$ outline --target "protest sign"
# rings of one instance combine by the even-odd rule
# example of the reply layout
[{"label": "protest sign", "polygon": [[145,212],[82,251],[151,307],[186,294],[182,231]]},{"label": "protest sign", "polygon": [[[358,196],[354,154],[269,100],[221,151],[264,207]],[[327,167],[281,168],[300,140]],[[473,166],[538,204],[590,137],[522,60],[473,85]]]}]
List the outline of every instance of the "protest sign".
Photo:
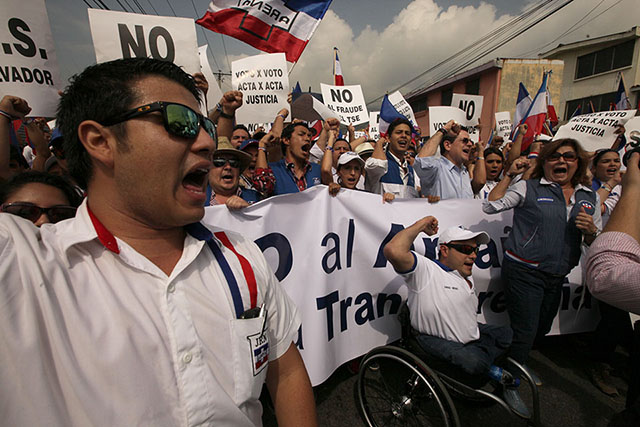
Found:
[{"label": "protest sign", "polygon": [[496,127],[496,136],[499,136],[506,140],[510,139],[511,125],[511,119],[509,110],[508,111],[500,112],[495,113]]},{"label": "protest sign", "polygon": [[246,124],[247,129],[248,129],[250,135],[252,135],[256,132],[257,132],[261,127],[264,132],[269,132],[271,129],[273,124],[270,122],[266,123],[252,123]]},{"label": "protest sign", "polygon": [[289,91],[289,82],[287,65],[284,53],[256,55],[232,62],[231,67],[233,89],[243,92],[243,106],[236,110],[236,122],[244,124],[266,122],[272,122],[281,109],[289,109],[287,98]]},{"label": "protest sign", "polygon": [[[481,200],[467,199],[445,200],[433,205],[423,199],[396,199],[392,204],[381,204],[381,195],[342,189],[335,198],[330,196],[326,186],[315,186],[303,192],[273,197],[242,210],[241,214],[231,212],[224,206],[206,208],[203,222],[208,225],[237,231],[255,241],[262,251],[283,288],[295,303],[302,318],[302,326],[296,339],[313,385],[321,384],[342,364],[376,347],[400,339],[400,327],[396,316],[402,303],[408,291],[403,280],[383,256],[383,245],[396,233],[426,215],[434,215],[439,221],[440,231],[452,226],[462,225],[474,231],[486,231],[492,239],[487,245],[481,245],[473,270],[474,287],[479,299],[478,322],[509,325],[500,273],[503,256],[502,244],[512,223],[512,211],[489,215],[483,213]],[[562,286],[560,309],[551,329],[552,334],[583,332],[593,329],[598,321],[597,306],[581,284],[581,267],[577,266]],[[436,257],[437,237],[420,234],[413,244],[419,256]],[[291,221],[291,211],[301,220]]]},{"label": "protest sign", "polygon": [[156,59],[169,61],[183,67],[184,71],[190,74],[200,72],[200,66],[194,20],[187,18],[165,17],[95,9],[88,9],[89,22],[96,56],[96,62],[100,63],[116,59],[138,57],[150,57]]},{"label": "protest sign", "polygon": [[334,112],[334,116],[338,118],[342,124],[349,125],[349,124],[356,125],[362,124],[368,122],[369,116],[363,94],[360,85],[336,86],[321,84],[321,92],[323,97],[324,103],[330,110]]},{"label": "protest sign", "polygon": [[0,96],[10,94],[25,99],[32,109],[30,116],[54,117],[58,100],[58,89],[62,89],[56,54],[44,0],[27,0],[4,5],[0,20],[0,41],[2,41],[2,62],[0,66]]},{"label": "protest sign", "polygon": [[458,94],[454,93],[452,97],[451,106],[459,108],[465,112],[466,120],[469,126],[477,126],[482,112],[483,96],[477,95]]},{"label": "protest sign", "polygon": [[387,96],[389,100],[397,111],[411,121],[414,126],[417,126],[417,122],[412,108],[399,91],[397,91]]},{"label": "protest sign", "polygon": [[198,50],[201,68],[201,72],[207,80],[209,87],[206,96],[206,101],[205,106],[209,109],[213,109],[221,99],[223,94],[214,75],[209,63],[207,55],[207,51],[208,45],[199,46]]},{"label": "protest sign", "polygon": [[435,132],[446,124],[449,120],[453,119],[457,123],[468,128],[469,137],[473,142],[477,142],[479,139],[479,132],[477,128],[469,123],[467,116],[465,111],[455,107],[440,106],[438,107],[429,107],[429,126],[430,135],[434,135]]},{"label": "protest sign", "polygon": [[572,138],[580,142],[582,148],[588,151],[594,151],[600,148],[610,148],[617,137],[614,133],[618,125],[623,125],[635,115],[636,110],[624,110],[620,111],[605,111],[576,116],[570,119],[569,122],[559,128],[553,139]]},{"label": "protest sign", "polygon": [[374,111],[376,112],[370,112],[369,123],[369,138],[376,140],[380,139],[379,130],[379,118],[380,112],[378,111]]}]

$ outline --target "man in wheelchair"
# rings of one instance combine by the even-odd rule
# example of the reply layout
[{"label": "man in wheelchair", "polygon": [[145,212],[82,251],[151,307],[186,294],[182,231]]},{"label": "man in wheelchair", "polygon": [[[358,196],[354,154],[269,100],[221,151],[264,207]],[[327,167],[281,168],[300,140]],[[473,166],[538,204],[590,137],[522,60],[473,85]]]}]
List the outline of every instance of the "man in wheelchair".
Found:
[{"label": "man in wheelchair", "polygon": [[384,249],[384,255],[390,261],[397,273],[404,278],[409,289],[408,298],[411,326],[418,331],[417,341],[427,355],[460,369],[466,374],[473,376],[487,376],[503,385],[502,390],[504,400],[514,412],[525,418],[530,417],[529,411],[520,396],[517,387],[520,382],[505,370],[493,364],[496,358],[505,353],[511,343],[512,331],[508,326],[498,326],[478,323],[476,314],[478,300],[471,275],[479,244],[487,244],[490,239],[486,232],[475,232],[459,227],[448,228],[439,235],[439,260],[432,260],[411,251],[412,244],[422,231],[431,236],[438,232],[438,220],[432,216],[427,216],[396,234]]}]

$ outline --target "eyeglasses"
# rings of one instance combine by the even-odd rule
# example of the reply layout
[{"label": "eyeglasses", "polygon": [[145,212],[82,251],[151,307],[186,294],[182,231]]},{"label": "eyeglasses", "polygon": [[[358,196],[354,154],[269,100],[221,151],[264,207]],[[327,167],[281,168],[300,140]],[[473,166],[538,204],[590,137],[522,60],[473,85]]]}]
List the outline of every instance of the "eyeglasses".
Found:
[{"label": "eyeglasses", "polygon": [[411,152],[407,151],[405,154],[413,158],[415,158],[416,157],[416,153],[415,152]]},{"label": "eyeglasses", "polygon": [[457,251],[466,255],[470,255],[473,253],[477,254],[479,251],[479,247],[477,246],[468,245],[464,244],[458,244],[448,243],[444,245],[446,246],[456,250]]},{"label": "eyeglasses", "polygon": [[568,151],[570,152],[562,152],[564,153],[556,152],[552,153],[548,158],[549,161],[558,161],[561,157],[565,159],[568,162],[572,162],[576,160],[577,160],[577,154],[574,152]]},{"label": "eyeglasses", "polygon": [[199,132],[200,126],[207,132],[212,139],[216,140],[216,128],[212,121],[188,107],[177,103],[158,101],[132,109],[105,121],[102,124],[106,126],[111,126],[141,116],[157,111],[161,111],[165,129],[171,134],[178,137],[189,139],[193,139],[197,138]]},{"label": "eyeglasses", "polygon": [[42,214],[46,214],[48,218],[52,223],[56,223],[60,221],[74,217],[76,213],[76,208],[71,206],[62,205],[58,205],[47,208],[40,207],[31,203],[25,202],[16,202],[14,203],[3,204],[0,208],[2,212],[8,213],[19,216],[35,223]]},{"label": "eyeglasses", "polygon": [[222,167],[229,163],[230,167],[235,168],[239,168],[240,164],[239,160],[235,158],[230,159],[224,158],[214,158],[212,161],[213,165],[217,168]]}]

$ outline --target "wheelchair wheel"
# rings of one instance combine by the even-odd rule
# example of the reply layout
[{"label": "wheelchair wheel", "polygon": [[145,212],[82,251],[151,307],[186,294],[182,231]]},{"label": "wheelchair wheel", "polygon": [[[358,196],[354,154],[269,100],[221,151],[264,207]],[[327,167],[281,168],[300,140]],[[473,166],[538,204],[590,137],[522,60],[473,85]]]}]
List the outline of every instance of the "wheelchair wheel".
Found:
[{"label": "wheelchair wheel", "polygon": [[434,372],[416,356],[404,349],[392,346],[384,346],[373,349],[362,360],[356,387],[357,403],[360,414],[368,426],[460,426],[455,407],[444,386]]}]

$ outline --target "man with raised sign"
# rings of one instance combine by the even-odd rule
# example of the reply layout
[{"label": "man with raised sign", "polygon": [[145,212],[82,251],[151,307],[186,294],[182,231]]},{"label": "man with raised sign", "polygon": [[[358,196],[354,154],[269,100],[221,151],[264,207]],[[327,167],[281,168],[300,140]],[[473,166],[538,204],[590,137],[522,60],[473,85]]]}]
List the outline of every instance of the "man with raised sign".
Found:
[{"label": "man with raised sign", "polygon": [[[486,174],[483,156],[476,158],[482,161],[477,162],[474,170],[473,181],[466,166],[473,143],[470,139],[467,129],[457,124],[452,120],[450,120],[431,137],[418,153],[414,166],[421,182],[423,195],[438,196],[442,199],[461,198],[473,198],[475,193],[483,187],[486,181]],[[484,144],[480,143],[477,153],[484,153]],[[435,157],[439,145],[441,157]]]},{"label": "man with raised sign", "polygon": [[136,57],[93,65],[74,78],[61,97],[57,118],[65,137],[65,150],[71,175],[88,188],[87,195],[75,218],[37,229],[28,221],[13,215],[0,215],[0,335],[4,343],[0,351],[1,401],[3,424],[60,426],[109,425],[123,426],[260,425],[262,410],[258,398],[265,380],[272,396],[280,425],[315,425],[315,409],[309,379],[293,339],[297,337],[300,321],[296,307],[283,292],[257,245],[238,234],[203,225],[206,180],[215,146],[213,123],[199,113],[199,96],[192,78],[173,63]]}]

